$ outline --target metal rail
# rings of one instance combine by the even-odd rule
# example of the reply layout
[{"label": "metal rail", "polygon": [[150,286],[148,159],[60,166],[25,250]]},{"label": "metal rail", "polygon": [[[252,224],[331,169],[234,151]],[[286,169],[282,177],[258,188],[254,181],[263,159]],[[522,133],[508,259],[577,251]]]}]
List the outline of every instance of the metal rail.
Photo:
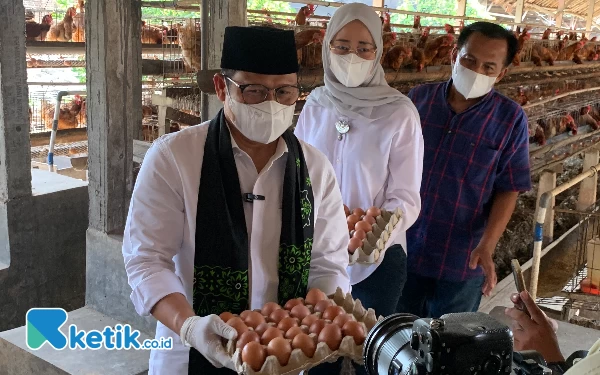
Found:
[{"label": "metal rail", "polygon": [[534,224],[534,241],[531,273],[530,286],[530,294],[535,301],[537,290],[538,283],[542,249],[543,233],[543,227],[547,211],[554,197],[579,183],[587,178],[592,177],[597,174],[600,169],[600,164],[593,166],[586,172],[584,172],[572,179],[549,191],[542,194],[540,198],[539,208],[536,214]]}]

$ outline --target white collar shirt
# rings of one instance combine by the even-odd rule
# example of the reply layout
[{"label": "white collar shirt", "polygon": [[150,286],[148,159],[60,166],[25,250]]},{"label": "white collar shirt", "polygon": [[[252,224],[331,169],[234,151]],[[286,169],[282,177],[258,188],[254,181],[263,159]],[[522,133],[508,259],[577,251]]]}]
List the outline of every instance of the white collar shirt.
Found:
[{"label": "white collar shirt", "polygon": [[[400,244],[407,252],[406,231],[418,218],[421,207],[420,189],[422,176],[424,145],[419,115],[413,103],[407,97],[400,104],[395,104],[391,114],[381,115],[381,119],[367,123],[345,118],[349,122],[350,130],[339,141],[335,124],[343,117],[334,109],[330,109],[314,102],[307,101],[300,115],[295,131],[298,138],[315,147],[325,154],[333,166],[344,203],[351,209],[358,208],[367,209],[373,206],[388,210],[402,209],[403,219],[393,231],[389,245]],[[380,263],[370,265],[357,263],[348,267],[348,272],[352,285],[359,283],[372,274]],[[386,106],[380,110],[390,112],[390,107]]]},{"label": "white collar shirt", "polygon": [[[172,293],[182,293],[192,305],[193,273],[197,206],[204,149],[208,127],[205,123],[159,138],[147,152],[137,179],[132,197],[124,236],[123,253],[128,280],[132,290],[131,299],[137,312],[143,316],[148,316],[152,308],[159,300]],[[232,141],[233,152],[242,192],[265,196],[265,201],[243,202],[248,233],[249,249],[250,309],[261,308],[264,303],[277,300],[278,280],[278,254],[281,226],[282,187],[287,155],[287,144],[280,138],[275,154],[259,174],[250,157]],[[314,148],[301,142],[313,188],[315,224],[308,285],[332,295],[339,286],[345,292],[349,292],[350,286],[346,268],[348,264],[347,243],[348,239],[342,206],[342,200],[332,167],[323,154]],[[174,349],[166,351],[151,351],[149,374],[187,374],[189,349],[181,344],[178,334],[157,322],[156,338],[173,337]],[[197,228],[209,232],[211,228]]]}]

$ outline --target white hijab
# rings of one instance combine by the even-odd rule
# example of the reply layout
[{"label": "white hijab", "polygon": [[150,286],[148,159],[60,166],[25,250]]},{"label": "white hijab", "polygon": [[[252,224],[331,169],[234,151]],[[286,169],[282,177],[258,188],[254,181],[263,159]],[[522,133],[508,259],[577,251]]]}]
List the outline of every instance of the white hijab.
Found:
[{"label": "white hijab", "polygon": [[[381,20],[375,11],[370,7],[361,3],[352,3],[341,6],[332,16],[328,25],[323,43],[322,54],[325,86],[313,90],[308,98],[307,103],[315,102],[327,108],[336,109],[340,114],[349,118],[369,122],[385,117],[390,111],[378,111],[376,108],[389,105],[394,106],[397,102],[406,100],[405,96],[397,90],[390,87],[385,78],[385,73],[380,63],[383,52],[382,27]],[[368,28],[377,46],[375,64],[371,78],[359,87],[350,88],[345,86],[338,81],[330,68],[330,43],[337,33],[347,24],[355,20],[359,20]]]}]

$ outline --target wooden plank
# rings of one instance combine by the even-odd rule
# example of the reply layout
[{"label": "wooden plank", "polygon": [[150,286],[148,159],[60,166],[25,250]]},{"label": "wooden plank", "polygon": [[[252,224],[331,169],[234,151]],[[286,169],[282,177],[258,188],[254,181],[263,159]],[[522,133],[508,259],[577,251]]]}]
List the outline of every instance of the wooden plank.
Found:
[{"label": "wooden plank", "polygon": [[87,89],[89,173],[89,222],[90,228],[106,233],[121,233],[124,228],[132,189],[133,175],[133,139],[139,137],[142,112],[141,67],[141,8],[138,3],[127,0],[97,0],[86,4],[86,37],[95,42],[86,44],[87,68]]},{"label": "wooden plank", "polygon": [[[0,14],[0,23],[4,32],[0,32],[0,171],[0,204],[16,198],[32,196],[29,142],[28,104],[28,93],[26,63],[25,37],[23,32],[8,32],[23,29],[23,18],[24,10],[23,3],[18,1],[3,2]],[[0,251],[0,261],[7,263],[8,258],[2,259],[5,251]]]},{"label": "wooden plank", "polygon": [[[75,129],[70,129],[58,130],[56,135],[55,144],[61,144],[84,141],[87,140],[87,128],[77,128]],[[50,137],[51,132],[47,132],[33,133],[30,134],[30,146],[33,147],[44,146],[49,145]]]},{"label": "wooden plank", "polygon": [[[51,55],[72,54],[79,54],[84,55],[86,52],[86,42],[60,42],[38,41],[26,41],[27,54],[47,54]],[[166,50],[170,55],[174,52],[180,50],[177,48],[171,48],[171,46],[166,46],[164,47],[160,44],[142,44],[142,53],[147,54],[163,54]]]}]

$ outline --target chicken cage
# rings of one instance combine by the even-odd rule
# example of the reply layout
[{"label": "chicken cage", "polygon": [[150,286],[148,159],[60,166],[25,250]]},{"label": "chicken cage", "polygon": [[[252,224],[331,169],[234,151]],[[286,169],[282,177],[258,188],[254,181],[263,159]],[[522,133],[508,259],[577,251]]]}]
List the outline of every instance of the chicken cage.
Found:
[{"label": "chicken cage", "polygon": [[555,215],[555,228],[571,228],[565,235],[563,254],[557,257],[553,264],[551,272],[542,273],[540,277],[545,281],[539,284],[537,302],[542,306],[549,309],[560,311],[563,319],[569,321],[575,316],[600,321],[600,207],[599,202],[585,210],[577,210],[574,199],[566,199],[553,208]]},{"label": "chicken cage", "polygon": [[[48,132],[52,130],[52,123],[55,115],[56,101],[58,90],[44,91],[36,91],[30,90],[29,97],[29,111],[30,133]],[[64,96],[61,102],[61,107],[58,120],[58,130],[81,128],[86,127],[86,100],[85,95],[76,94]],[[75,83],[72,87],[78,87]]]}]

